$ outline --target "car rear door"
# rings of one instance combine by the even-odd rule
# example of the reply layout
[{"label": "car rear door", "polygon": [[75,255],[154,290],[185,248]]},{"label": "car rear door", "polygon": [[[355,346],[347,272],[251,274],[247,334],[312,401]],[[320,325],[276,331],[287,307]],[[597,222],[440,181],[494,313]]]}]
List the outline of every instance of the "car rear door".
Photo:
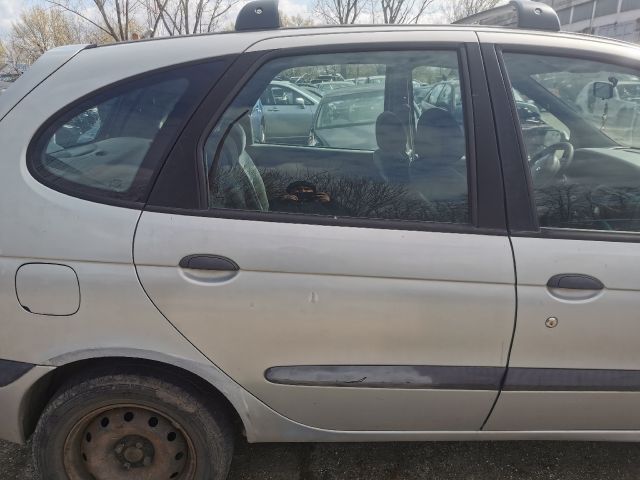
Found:
[{"label": "car rear door", "polygon": [[[517,325],[504,389],[487,424],[488,430],[637,430],[640,426],[640,358],[637,354],[640,325],[638,318],[640,291],[640,236],[640,157],[629,141],[638,123],[630,118],[623,127],[617,118],[597,119],[575,106],[575,100],[588,82],[640,76],[635,59],[637,49],[596,40],[563,38],[561,47],[558,38],[515,34],[484,33],[480,36],[487,65],[503,152],[503,166],[507,179],[508,206],[517,276],[518,308]],[[543,125],[523,125],[520,133],[515,105],[507,105],[510,95],[500,91],[503,77],[507,88],[517,89],[540,108]],[[545,147],[536,137],[535,128],[561,129],[565,139],[556,151],[559,169],[554,176],[544,175],[549,166],[557,165],[553,157],[538,156]],[[572,161],[565,155],[567,143],[571,145]]]},{"label": "car rear door", "polygon": [[[315,110],[313,102],[303,96],[295,90],[283,85],[272,85],[268,87],[272,94],[267,97],[274,99],[274,104],[264,105],[265,128],[267,136],[270,140],[285,144],[290,142],[301,143],[306,143],[311,127],[313,115]],[[296,103],[297,99],[303,99],[304,105]]]},{"label": "car rear door", "polygon": [[[194,345],[237,382],[276,411],[294,421],[322,429],[410,431],[480,429],[494,402],[505,371],[515,312],[514,275],[511,248],[506,234],[503,196],[493,123],[480,120],[490,113],[489,95],[474,33],[436,30],[428,32],[379,32],[373,45],[368,33],[349,33],[350,48],[345,50],[343,34],[298,37],[295,57],[287,49],[291,39],[275,39],[256,44],[214,89],[178,142],[160,177],[137,229],[133,254],[141,282],[158,308]],[[370,74],[393,70],[395,79],[387,81],[386,118],[397,119],[380,127],[387,133],[378,137],[381,151],[339,151],[340,162],[335,161],[336,152],[326,148],[327,169],[310,172],[305,167],[306,147],[246,145],[252,137],[246,115],[273,77],[296,68],[310,70],[338,64]],[[466,118],[462,128],[450,121],[434,148],[423,135],[419,150],[440,156],[421,155],[418,162],[451,162],[422,180],[460,182],[467,186],[464,196],[432,200],[429,189],[416,193],[409,184],[381,179],[374,158],[408,163],[406,127],[415,123],[398,102],[411,97],[411,92],[393,92],[393,85],[412,85],[411,78],[424,83],[445,72],[462,83]],[[321,150],[313,148],[313,163],[317,165]],[[440,129],[426,120],[418,128]],[[238,80],[248,70],[253,73],[247,82]]]}]

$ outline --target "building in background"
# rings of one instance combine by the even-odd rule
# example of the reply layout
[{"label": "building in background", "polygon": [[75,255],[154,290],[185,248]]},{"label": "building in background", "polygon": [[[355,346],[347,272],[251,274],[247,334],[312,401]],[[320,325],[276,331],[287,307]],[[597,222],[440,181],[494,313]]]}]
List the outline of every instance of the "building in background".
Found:
[{"label": "building in background", "polygon": [[[563,30],[568,31],[592,34],[631,42],[640,43],[640,0],[540,0],[541,2],[552,6],[558,14]],[[463,23],[514,26],[516,22],[516,16],[514,8],[506,5],[471,16],[457,23]]]}]

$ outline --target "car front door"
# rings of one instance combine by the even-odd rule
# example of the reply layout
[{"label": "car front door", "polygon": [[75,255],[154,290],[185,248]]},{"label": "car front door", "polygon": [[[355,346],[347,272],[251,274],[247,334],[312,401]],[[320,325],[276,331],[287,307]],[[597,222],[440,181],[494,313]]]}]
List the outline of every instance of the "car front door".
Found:
[{"label": "car front door", "polygon": [[[502,55],[510,85],[533,101],[541,111],[541,130],[558,129],[555,145],[541,144],[532,125],[522,129],[523,156],[515,150],[504,152],[505,172],[515,172],[521,157],[531,170],[521,169],[526,175],[512,175],[508,181],[514,254],[517,274],[518,307],[517,326],[504,389],[486,428],[492,430],[637,430],[640,426],[640,359],[638,355],[640,288],[640,155],[633,144],[627,142],[636,123],[628,119],[625,127],[603,128],[602,121],[572,107],[575,96],[591,81],[613,82],[617,79],[639,79],[640,73],[625,56],[625,47],[612,48],[599,42],[574,41],[566,50],[552,46],[529,48],[506,46]],[[503,116],[498,115],[499,129],[510,136],[508,123],[518,124],[517,115],[510,120],[508,109]],[[534,206],[525,206],[522,191],[531,191]]]},{"label": "car front door", "polygon": [[306,143],[310,132],[316,104],[296,90],[282,85],[270,85],[265,97],[271,100],[264,108],[265,129],[267,140],[276,143]]},{"label": "car front door", "polygon": [[[323,54],[312,37],[301,37],[296,45],[311,44],[314,53],[272,58],[261,66],[228,106],[217,105],[222,89],[234,84],[243,71],[231,70],[226,81],[216,87],[187,130],[159,178],[148,208],[141,217],[135,239],[135,260],[142,284],[158,308],[194,345],[244,388],[282,415],[303,424],[323,429],[385,431],[478,430],[490,411],[504,373],[515,313],[514,276],[511,249],[505,231],[503,202],[492,122],[474,124],[472,112],[489,110],[487,90],[474,34],[434,31],[434,49],[419,33],[382,35],[392,50],[370,51],[366,34],[349,35],[358,46],[351,53],[332,51],[331,40],[342,45],[342,35],[326,35]],[[411,165],[430,164],[435,154],[442,169],[427,175],[428,168],[413,171],[411,179],[382,179],[373,158],[381,152],[314,148],[305,146],[250,145],[249,122],[243,117],[274,77],[341,64],[350,76],[391,71],[395,80],[386,82],[386,105],[399,105],[412,80],[431,83],[446,70],[451,79],[462,80],[467,120],[461,129],[453,122],[440,136],[433,133],[439,126],[427,115],[413,136],[396,126],[409,123],[410,108],[385,111],[378,142],[386,160],[409,168],[410,137],[421,155]],[[428,185],[452,184],[452,189],[434,197]],[[255,46],[257,50],[284,48],[278,39]],[[307,158],[316,164],[326,158],[324,169],[307,169]],[[433,137],[448,143],[432,148]],[[193,165],[183,162],[190,147]],[[193,148],[204,134],[203,150]],[[216,110],[216,125],[206,128]],[[199,184],[195,168],[204,172]],[[201,188],[203,196],[188,197]],[[403,38],[412,46],[401,49]],[[191,168],[192,178],[183,176]]]}]

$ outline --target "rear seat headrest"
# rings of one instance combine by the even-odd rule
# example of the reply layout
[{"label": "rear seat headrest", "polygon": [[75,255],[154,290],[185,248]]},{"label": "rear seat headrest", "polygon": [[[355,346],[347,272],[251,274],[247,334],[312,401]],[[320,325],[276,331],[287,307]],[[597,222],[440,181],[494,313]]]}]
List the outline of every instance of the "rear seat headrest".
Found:
[{"label": "rear seat headrest", "polygon": [[407,145],[407,132],[399,117],[394,113],[389,111],[385,111],[378,116],[376,123],[376,139],[379,149],[385,152],[392,153],[405,153]]}]

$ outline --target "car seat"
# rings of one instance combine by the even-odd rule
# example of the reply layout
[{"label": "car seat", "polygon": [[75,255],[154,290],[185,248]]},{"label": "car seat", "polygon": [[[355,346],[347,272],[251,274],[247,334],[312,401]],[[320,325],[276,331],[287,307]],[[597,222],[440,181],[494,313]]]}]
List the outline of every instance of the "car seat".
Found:
[{"label": "car seat", "polygon": [[407,152],[407,132],[400,118],[394,113],[389,111],[385,111],[378,116],[375,127],[376,139],[379,148],[374,153],[374,161],[380,175],[385,182],[393,184],[404,184],[408,183],[409,177],[409,156]]},{"label": "car seat", "polygon": [[409,166],[410,181],[412,188],[424,198],[433,201],[439,201],[458,200],[466,197],[468,192],[465,156],[466,149],[464,134],[452,115],[445,110],[438,108],[430,108],[422,113],[418,122],[415,143],[415,157]]},{"label": "car seat", "polygon": [[213,203],[228,208],[251,209],[263,211],[269,211],[269,203],[264,182],[256,166],[251,157],[246,151],[247,137],[245,129],[237,122],[228,133],[221,148],[216,171],[210,181],[212,187],[212,193],[216,198]]}]

